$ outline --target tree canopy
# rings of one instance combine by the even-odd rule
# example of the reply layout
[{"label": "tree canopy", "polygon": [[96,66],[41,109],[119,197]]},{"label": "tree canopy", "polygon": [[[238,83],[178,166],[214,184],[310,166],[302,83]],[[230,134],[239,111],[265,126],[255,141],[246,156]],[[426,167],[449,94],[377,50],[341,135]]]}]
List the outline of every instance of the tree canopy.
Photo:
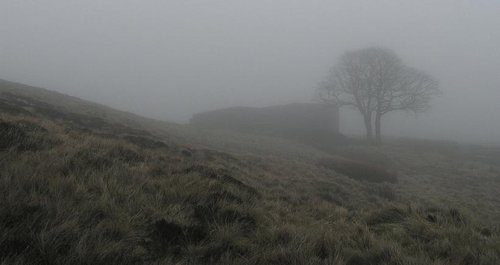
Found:
[{"label": "tree canopy", "polygon": [[386,48],[373,47],[344,53],[340,58],[338,62],[331,70],[327,79],[323,81],[318,89],[319,95],[322,101],[329,104],[335,104],[339,106],[351,106],[358,110],[363,116],[368,140],[374,140],[381,142],[381,119],[387,113],[395,111],[407,111],[416,113],[428,110],[432,97],[439,93],[439,84],[437,80],[424,72],[405,65],[395,52]]}]

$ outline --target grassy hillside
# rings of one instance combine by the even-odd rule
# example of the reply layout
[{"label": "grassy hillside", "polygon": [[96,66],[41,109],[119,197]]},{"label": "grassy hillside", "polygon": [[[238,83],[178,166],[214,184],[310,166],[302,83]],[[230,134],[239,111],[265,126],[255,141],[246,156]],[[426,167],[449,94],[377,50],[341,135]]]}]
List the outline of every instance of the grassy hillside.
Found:
[{"label": "grassy hillside", "polygon": [[395,141],[383,147],[366,146],[362,144],[344,145],[328,153],[282,139],[196,129],[147,119],[45,90],[2,81],[0,90],[0,264],[500,264],[499,198],[500,170],[495,155],[498,150],[410,140]]}]

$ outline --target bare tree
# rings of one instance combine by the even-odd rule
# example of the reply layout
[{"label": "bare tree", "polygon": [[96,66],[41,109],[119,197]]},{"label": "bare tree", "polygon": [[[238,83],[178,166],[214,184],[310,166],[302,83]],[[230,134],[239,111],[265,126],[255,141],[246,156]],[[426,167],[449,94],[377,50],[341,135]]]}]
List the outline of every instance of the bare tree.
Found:
[{"label": "bare tree", "polygon": [[439,92],[438,83],[434,78],[427,74],[404,65],[401,60],[392,50],[374,47],[346,53],[342,55],[337,65],[331,69],[330,75],[318,88],[320,98],[323,102],[340,106],[350,106],[356,108],[363,116],[367,139],[371,141],[374,137],[373,128],[375,128],[375,140],[381,143],[381,120],[384,115],[393,111],[408,111],[417,113],[428,109],[431,98]]}]

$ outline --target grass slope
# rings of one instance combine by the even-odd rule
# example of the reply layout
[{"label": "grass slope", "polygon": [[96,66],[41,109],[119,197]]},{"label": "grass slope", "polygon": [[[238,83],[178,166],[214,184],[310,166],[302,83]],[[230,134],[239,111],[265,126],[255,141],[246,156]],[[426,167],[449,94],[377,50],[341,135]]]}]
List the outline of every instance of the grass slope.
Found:
[{"label": "grass slope", "polygon": [[81,101],[75,110],[21,93],[12,88],[5,95],[0,87],[0,264],[500,264],[500,234],[498,230],[498,200],[494,189],[499,186],[498,167],[478,148],[464,152],[456,150],[441,152],[444,148],[417,150],[402,142],[382,148],[359,145],[342,147],[333,155],[284,140],[210,131],[199,131],[188,127],[162,123],[107,110],[100,116],[92,116],[92,104]]}]

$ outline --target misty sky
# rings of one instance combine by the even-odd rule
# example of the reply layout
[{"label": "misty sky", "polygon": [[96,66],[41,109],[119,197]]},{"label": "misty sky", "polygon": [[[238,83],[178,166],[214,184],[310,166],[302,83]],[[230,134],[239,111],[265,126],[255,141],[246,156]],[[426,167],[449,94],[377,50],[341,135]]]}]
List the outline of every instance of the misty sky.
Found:
[{"label": "misty sky", "polygon": [[[0,0],[0,78],[48,88],[121,109],[164,120],[186,122],[193,113],[215,108],[240,105],[259,106],[312,100],[316,86],[344,51],[372,46],[384,46],[394,49],[408,65],[420,68],[439,79],[444,94],[434,101],[432,110],[416,118],[410,115],[394,115],[387,118],[385,131],[392,135],[488,142],[500,142],[500,1],[496,0],[392,0],[339,1],[299,0],[213,0],[207,1],[175,0],[79,0]],[[344,111],[341,122],[342,131],[359,134],[361,123],[358,116]]]}]

